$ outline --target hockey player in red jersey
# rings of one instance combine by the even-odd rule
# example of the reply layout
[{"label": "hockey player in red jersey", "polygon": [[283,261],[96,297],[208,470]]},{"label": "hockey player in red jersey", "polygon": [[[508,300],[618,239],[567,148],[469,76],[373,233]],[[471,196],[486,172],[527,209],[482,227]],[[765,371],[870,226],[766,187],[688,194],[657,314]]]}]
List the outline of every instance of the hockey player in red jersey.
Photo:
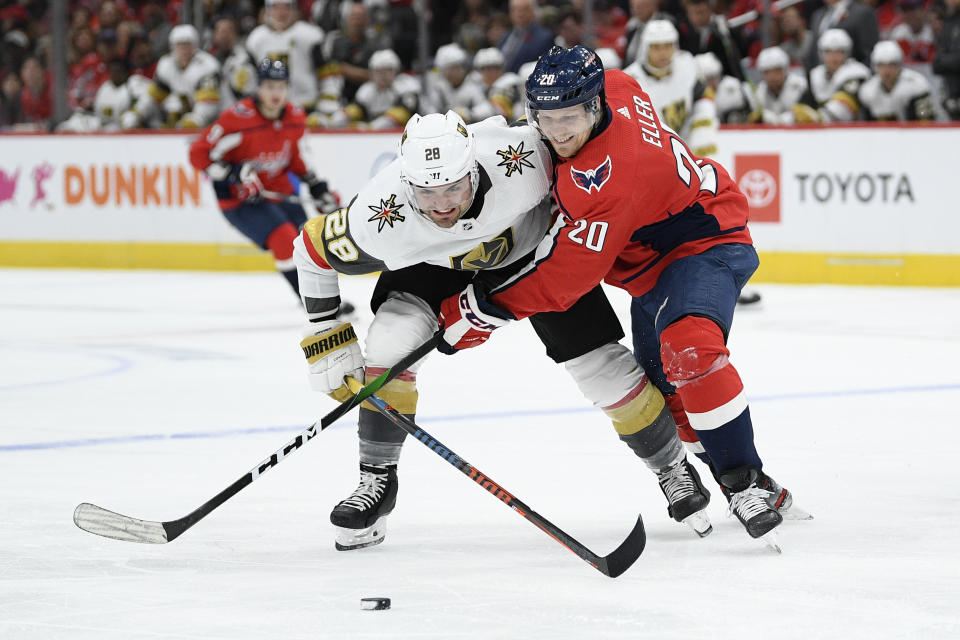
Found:
[{"label": "hockey player in red jersey", "polygon": [[468,290],[443,302],[440,319],[448,346],[462,349],[482,343],[496,326],[540,312],[562,310],[601,280],[631,293],[635,357],[665,396],[687,445],[709,464],[734,512],[753,538],[762,537],[778,550],[775,530],[792,504],[792,495],[765,473],[753,440],[753,428],[741,378],[730,362],[726,342],[739,292],[759,264],[747,225],[748,203],[724,169],[713,161],[694,157],[678,135],[660,122],[649,98],[634,80],[617,69],[604,72],[599,58],[591,50],[578,46],[568,50],[556,46],[541,58],[526,84],[528,121],[539,129],[559,157],[555,172],[554,195],[563,215],[537,251],[535,260],[510,281],[490,291]]},{"label": "hockey player in red jersey", "polygon": [[287,173],[291,173],[307,184],[317,207],[325,211],[338,207],[337,199],[307,166],[301,154],[301,146],[305,130],[305,113],[300,107],[287,102],[289,72],[285,62],[265,59],[258,66],[259,85],[256,95],[238,102],[219,116],[190,147],[190,163],[211,177],[220,208],[228,221],[257,245],[273,254],[277,268],[299,296],[297,272],[293,259],[293,241],[308,218],[302,206],[283,198],[294,194],[294,187]]}]

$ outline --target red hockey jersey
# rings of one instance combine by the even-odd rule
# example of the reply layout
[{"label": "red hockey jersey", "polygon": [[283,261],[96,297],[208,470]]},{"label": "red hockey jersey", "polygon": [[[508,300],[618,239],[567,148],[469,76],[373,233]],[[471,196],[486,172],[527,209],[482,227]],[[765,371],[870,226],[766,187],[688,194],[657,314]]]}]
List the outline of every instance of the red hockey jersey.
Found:
[{"label": "red hockey jersey", "polygon": [[676,259],[702,252],[715,245],[726,243],[753,244],[747,227],[748,203],[728,174],[717,162],[694,157],[678,135],[660,123],[650,99],[633,78],[618,70],[605,71],[605,89],[611,120],[604,130],[587,142],[574,158],[560,158],[555,168],[554,194],[566,223],[538,249],[535,269],[524,274],[490,297],[491,302],[520,318],[539,312],[567,309],[601,280],[639,296],[651,289],[664,268]]},{"label": "red hockey jersey", "polygon": [[[308,172],[301,155],[299,143],[305,132],[305,113],[300,107],[287,103],[278,119],[270,120],[261,115],[252,97],[241,100],[225,111],[192,144],[190,150],[190,163],[199,170],[204,170],[215,162],[237,166],[248,164],[252,165],[266,190],[284,194],[293,194],[293,186],[287,175],[288,170],[299,176]],[[231,197],[225,190],[217,189],[220,208],[226,210],[238,206],[241,202]]]}]

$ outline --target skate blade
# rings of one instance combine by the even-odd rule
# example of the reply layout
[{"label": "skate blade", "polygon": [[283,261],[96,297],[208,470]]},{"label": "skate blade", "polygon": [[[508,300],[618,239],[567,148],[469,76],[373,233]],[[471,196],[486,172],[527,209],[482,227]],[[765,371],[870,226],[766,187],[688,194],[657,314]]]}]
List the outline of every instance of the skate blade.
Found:
[{"label": "skate blade", "polygon": [[359,549],[374,546],[380,544],[384,540],[386,532],[386,518],[381,516],[372,526],[361,529],[352,529],[335,526],[337,533],[337,537],[335,543],[335,548],[339,551],[346,551]]},{"label": "skate blade", "polygon": [[793,505],[788,509],[780,509],[779,512],[785,520],[811,520],[815,518],[808,512],[794,505]]},{"label": "skate blade", "polygon": [[766,544],[768,548],[777,553],[782,555],[782,548],[779,541],[778,531],[772,530],[758,538]]},{"label": "skate blade", "polygon": [[681,521],[688,526],[701,538],[705,537],[711,533],[713,528],[706,514],[705,510],[703,510],[690,515]]}]

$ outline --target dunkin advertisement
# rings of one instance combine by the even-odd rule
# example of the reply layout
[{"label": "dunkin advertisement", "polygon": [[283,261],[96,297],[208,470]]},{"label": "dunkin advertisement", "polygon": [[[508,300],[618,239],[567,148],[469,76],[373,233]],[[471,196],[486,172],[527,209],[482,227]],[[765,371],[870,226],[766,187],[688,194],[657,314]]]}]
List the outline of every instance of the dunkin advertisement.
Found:
[{"label": "dunkin advertisement", "polygon": [[[951,191],[956,165],[954,150],[960,147],[960,127],[934,125],[913,127],[727,128],[720,131],[717,160],[730,172],[751,205],[751,232],[762,259],[758,277],[784,281],[834,281],[960,285],[960,217]],[[54,136],[0,135],[0,265],[189,268],[233,268],[233,263],[218,264],[221,255],[259,252],[224,220],[217,207],[208,179],[189,165],[186,154],[192,136],[186,134]],[[327,179],[345,203],[378,170],[395,158],[397,133],[333,133],[309,135],[306,154],[319,175]],[[877,272],[877,265],[893,265],[888,274],[875,278],[829,274],[829,264],[858,263]],[[137,260],[137,250],[147,242],[159,247],[148,264]],[[77,257],[95,252],[103,259],[92,265]],[[202,250],[209,256],[200,262],[190,253]],[[70,251],[86,244],[84,251]]]}]

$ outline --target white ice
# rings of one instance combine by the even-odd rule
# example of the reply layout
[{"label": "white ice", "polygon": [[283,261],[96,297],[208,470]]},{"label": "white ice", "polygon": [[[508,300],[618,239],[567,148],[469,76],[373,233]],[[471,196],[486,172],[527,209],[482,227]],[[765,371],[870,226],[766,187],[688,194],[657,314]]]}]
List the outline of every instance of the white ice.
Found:
[{"label": "white ice", "polygon": [[[335,552],[328,510],[357,484],[355,413],[321,434],[172,543],[155,547],[98,538],[73,526],[72,509],[85,500],[138,518],[175,519],[197,508],[335,405],[309,390],[299,347],[301,312],[286,284],[275,274],[241,274],[4,270],[0,278],[0,638],[692,638],[912,638],[960,638],[960,492],[958,410],[960,394],[960,290],[761,285],[761,307],[738,310],[731,341],[733,360],[744,378],[766,471],[790,488],[814,521],[783,523],[779,557],[744,534],[711,479],[713,534],[703,540],[670,519],[653,477],[616,437],[602,413],[588,406],[562,368],[549,361],[526,322],[498,331],[486,346],[454,357],[434,354],[420,372],[420,422],[431,434],[582,543],[602,555],[615,548],[641,512],[647,526],[648,547],[632,569],[616,580],[604,577],[420,444],[408,438],[400,465],[401,491],[384,545],[355,552]],[[363,335],[370,317],[365,305],[373,279],[344,279],[344,296],[363,309],[356,326]],[[360,611],[360,598],[390,596],[390,611]],[[610,297],[625,312],[628,299],[615,290]]]}]

